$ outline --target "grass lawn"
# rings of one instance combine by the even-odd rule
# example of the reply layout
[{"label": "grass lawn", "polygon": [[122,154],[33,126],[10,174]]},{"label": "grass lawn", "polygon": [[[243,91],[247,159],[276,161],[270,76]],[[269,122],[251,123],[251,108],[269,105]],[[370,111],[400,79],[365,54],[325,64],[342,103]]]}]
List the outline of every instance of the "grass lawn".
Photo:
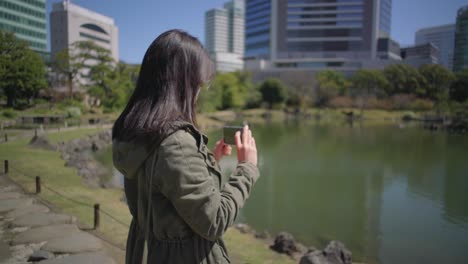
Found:
[{"label": "grass lawn", "polygon": [[[124,191],[117,189],[111,189],[91,188],[85,184],[81,177],[77,176],[75,168],[64,167],[64,162],[60,157],[59,152],[31,148],[28,146],[29,138],[23,138],[0,144],[0,160],[9,160],[9,177],[22,186],[26,191],[31,193],[35,191],[35,176],[40,176],[43,187],[39,196],[53,207],[65,213],[77,216],[80,226],[84,228],[91,228],[93,224],[93,204],[99,203],[102,210],[106,211],[125,225],[115,221],[105,214],[101,214],[101,224],[98,233],[119,246],[124,248],[128,229],[131,218],[127,207],[121,200]],[[238,230],[230,228],[225,236],[228,249],[234,263],[296,263],[285,255],[278,254],[268,249],[268,245],[262,241],[255,239],[252,235],[242,234]],[[50,141],[55,143],[94,134],[101,130],[97,128],[83,128],[75,130],[49,133],[48,137]],[[79,202],[79,204],[61,196],[57,192]]]}]

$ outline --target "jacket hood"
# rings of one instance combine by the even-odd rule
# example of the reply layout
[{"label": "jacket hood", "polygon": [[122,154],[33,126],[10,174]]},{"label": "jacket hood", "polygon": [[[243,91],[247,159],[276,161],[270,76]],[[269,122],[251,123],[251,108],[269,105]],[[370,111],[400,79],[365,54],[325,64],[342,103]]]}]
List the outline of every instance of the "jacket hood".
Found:
[{"label": "jacket hood", "polygon": [[[155,151],[164,138],[161,139],[157,136],[147,136],[128,141],[120,141],[116,139],[113,139],[112,144],[112,154],[114,167],[123,174],[125,178],[131,179],[135,178],[139,169],[150,155]],[[203,136],[203,139],[206,143],[207,139],[206,136],[200,133],[191,123],[184,121],[174,121],[172,124],[166,137],[180,129],[189,129],[198,135]]]}]

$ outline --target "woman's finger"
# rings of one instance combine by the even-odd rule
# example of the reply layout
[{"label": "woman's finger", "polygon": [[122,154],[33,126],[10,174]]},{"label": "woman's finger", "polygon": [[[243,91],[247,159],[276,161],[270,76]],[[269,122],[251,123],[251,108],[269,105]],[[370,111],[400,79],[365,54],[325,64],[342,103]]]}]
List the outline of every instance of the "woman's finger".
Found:
[{"label": "woman's finger", "polygon": [[242,146],[242,144],[240,136],[240,133],[241,135],[240,131],[237,131],[235,134],[235,142],[237,149],[240,149]]},{"label": "woman's finger", "polygon": [[244,144],[248,144],[249,140],[248,142],[248,132],[249,130],[247,125],[246,124],[243,128],[242,139],[242,143]]}]

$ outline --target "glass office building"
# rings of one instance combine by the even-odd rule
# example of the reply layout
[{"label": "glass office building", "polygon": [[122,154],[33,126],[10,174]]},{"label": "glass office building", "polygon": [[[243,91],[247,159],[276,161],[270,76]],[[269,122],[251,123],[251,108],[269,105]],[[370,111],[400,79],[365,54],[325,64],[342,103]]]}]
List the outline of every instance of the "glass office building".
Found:
[{"label": "glass office building", "polygon": [[331,69],[350,72],[355,71],[365,66],[366,61],[393,58],[399,59],[399,49],[390,49],[393,45],[378,45],[385,39],[387,43],[394,44],[390,41],[392,0],[251,0],[247,0],[246,21],[246,59],[266,59],[270,60],[269,67],[277,69],[296,69],[301,68],[315,70]]},{"label": "glass office building", "polygon": [[0,0],[0,30],[12,32],[16,35],[17,38],[27,41],[29,44],[31,49],[35,50],[43,56],[47,53],[47,32],[46,25],[47,21],[46,12],[46,0]]},{"label": "glass office building", "polygon": [[271,16],[272,0],[246,0],[246,10],[245,21],[246,25],[245,36],[245,57],[269,58],[270,54],[270,30]]},{"label": "glass office building", "polygon": [[429,43],[433,43],[436,47],[437,46],[440,52],[439,57],[439,63],[451,71],[453,68],[453,63],[455,31],[455,24],[449,24],[435,27],[425,28],[418,30],[415,35],[415,45],[421,45]]},{"label": "glass office building", "polygon": [[454,60],[454,71],[460,71],[468,66],[468,5],[459,9],[457,15],[455,34],[455,39]]}]

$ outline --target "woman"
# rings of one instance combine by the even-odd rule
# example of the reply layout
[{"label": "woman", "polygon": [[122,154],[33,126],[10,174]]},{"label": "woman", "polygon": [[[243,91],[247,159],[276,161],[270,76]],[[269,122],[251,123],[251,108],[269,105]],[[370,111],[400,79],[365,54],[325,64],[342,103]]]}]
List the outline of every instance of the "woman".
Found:
[{"label": "woman", "polygon": [[232,149],[221,140],[216,143],[213,153],[206,148],[207,137],[196,128],[196,100],[202,86],[208,83],[212,75],[212,63],[199,41],[185,32],[172,30],[161,34],[149,47],[143,60],[137,85],[126,107],[115,123],[113,130],[113,164],[124,176],[125,193],[130,211],[133,217],[127,241],[126,262],[132,264],[144,262],[145,241],[147,241],[147,263],[230,263],[226,248],[221,236],[233,222],[247,199],[253,185],[260,175],[257,166],[257,153],[255,141],[248,127],[244,127],[242,138],[239,132],[235,135],[238,163],[234,172],[226,179],[222,177],[218,161],[225,155],[230,155]]}]

